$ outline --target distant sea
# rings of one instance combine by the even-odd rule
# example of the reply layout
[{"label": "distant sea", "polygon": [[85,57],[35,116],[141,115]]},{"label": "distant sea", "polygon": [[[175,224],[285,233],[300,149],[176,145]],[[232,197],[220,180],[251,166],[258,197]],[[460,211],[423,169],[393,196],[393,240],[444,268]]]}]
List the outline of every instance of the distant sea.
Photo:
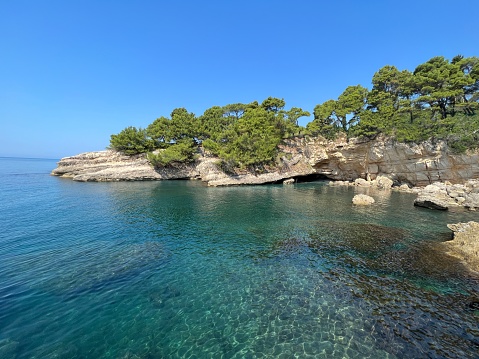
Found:
[{"label": "distant sea", "polygon": [[0,158],[0,358],[463,358],[479,358],[479,279],[468,273],[460,263],[439,250],[438,243],[451,237],[445,224],[479,219],[478,212],[442,212],[413,207],[414,195],[384,192],[369,192],[377,201],[372,207],[355,207],[351,203],[355,188],[330,187],[324,182],[238,187],[210,188],[198,181],[80,183],[48,175],[56,165],[54,160]]}]

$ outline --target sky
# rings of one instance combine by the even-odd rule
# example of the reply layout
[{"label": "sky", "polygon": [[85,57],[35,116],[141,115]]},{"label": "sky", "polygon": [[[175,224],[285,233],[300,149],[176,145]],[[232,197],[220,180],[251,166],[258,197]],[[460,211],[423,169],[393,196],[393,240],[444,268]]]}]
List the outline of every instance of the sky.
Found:
[{"label": "sky", "polygon": [[[435,56],[443,56],[450,59],[456,55],[479,56],[479,33],[476,16],[479,12],[479,1],[409,0],[328,0],[255,0],[230,1],[210,0],[157,1],[135,0],[0,0],[0,156],[50,158],[59,158],[89,151],[104,150],[109,144],[110,136],[129,126],[144,128],[160,116],[168,116],[174,108],[184,107],[198,116],[211,106],[242,102],[262,101],[270,96],[285,99],[287,108],[296,107],[312,112],[315,105],[337,98],[347,86],[360,84],[370,89],[372,76],[383,66],[390,65],[413,71],[416,66]],[[300,124],[304,125],[313,118],[301,118]]]}]

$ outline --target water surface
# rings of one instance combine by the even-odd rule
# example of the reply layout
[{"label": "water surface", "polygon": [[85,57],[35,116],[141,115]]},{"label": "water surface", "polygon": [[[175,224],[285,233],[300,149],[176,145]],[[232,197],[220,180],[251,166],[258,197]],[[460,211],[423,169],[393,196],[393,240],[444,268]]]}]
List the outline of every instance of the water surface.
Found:
[{"label": "water surface", "polygon": [[437,244],[451,237],[446,223],[479,219],[476,212],[441,212],[412,207],[414,195],[382,192],[369,193],[378,201],[371,207],[354,207],[350,202],[356,190],[349,188],[327,187],[324,182],[305,183],[292,186],[272,185],[248,187],[210,188],[196,181],[100,183],[79,183],[48,175],[55,163],[51,160],[0,158],[0,358],[407,358],[479,358],[479,313],[473,304],[479,297],[479,281],[458,262],[441,251]]}]

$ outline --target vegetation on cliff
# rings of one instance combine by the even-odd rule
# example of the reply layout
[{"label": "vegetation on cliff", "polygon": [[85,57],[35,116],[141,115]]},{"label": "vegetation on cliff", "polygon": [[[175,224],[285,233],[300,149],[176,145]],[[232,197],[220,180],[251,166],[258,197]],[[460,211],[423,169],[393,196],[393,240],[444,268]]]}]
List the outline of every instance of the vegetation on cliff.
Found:
[{"label": "vegetation on cliff", "polygon": [[148,157],[155,166],[166,166],[174,162],[188,162],[193,161],[199,145],[222,159],[227,167],[239,167],[262,166],[272,162],[276,155],[278,146],[283,139],[290,136],[297,135],[304,129],[298,125],[298,118],[311,115],[299,108],[284,109],[286,102],[282,99],[269,97],[260,104],[256,101],[248,104],[237,103],[221,107],[215,106],[206,110],[203,115],[197,117],[183,108],[174,109],[169,118],[161,117],[157,119],[145,129],[137,129],[129,126],[118,134],[111,136],[110,147],[128,154],[149,152]]},{"label": "vegetation on cliff", "polygon": [[412,72],[387,65],[373,75],[371,91],[360,85],[347,87],[337,99],[318,104],[314,109],[314,119],[305,128],[298,125],[298,118],[311,115],[307,111],[296,107],[286,110],[284,99],[269,97],[260,104],[256,101],[248,104],[237,103],[224,106],[214,106],[208,109],[199,117],[183,108],[174,109],[169,117],[160,117],[145,129],[129,127],[117,134],[111,136],[110,147],[130,155],[148,152],[150,161],[157,166],[166,166],[174,162],[193,162],[199,146],[220,157],[227,167],[243,167],[257,168],[274,162],[278,152],[278,146],[284,138],[300,135],[308,135],[334,138],[340,133],[345,133],[350,137],[364,137],[373,138],[381,133],[395,138],[400,142],[417,142],[429,139],[445,139],[452,149],[461,152],[479,145],[479,58],[456,56],[450,61],[442,57],[435,57],[420,65]]}]

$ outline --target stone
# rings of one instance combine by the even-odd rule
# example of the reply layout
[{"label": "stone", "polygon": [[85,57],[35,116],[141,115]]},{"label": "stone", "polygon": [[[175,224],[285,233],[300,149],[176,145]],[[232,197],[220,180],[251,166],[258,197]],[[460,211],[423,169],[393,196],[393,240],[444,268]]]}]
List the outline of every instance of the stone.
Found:
[{"label": "stone", "polygon": [[442,243],[448,254],[460,259],[465,263],[468,268],[479,273],[479,222],[469,221],[471,222],[464,223],[448,224],[447,227],[453,231],[453,240]]},{"label": "stone", "polygon": [[419,193],[417,197],[414,202],[414,206],[422,207],[430,209],[443,210],[448,210],[449,206],[449,202],[448,199],[444,197],[444,195],[432,193],[433,192],[422,192],[424,193]]},{"label": "stone", "polygon": [[355,187],[356,186],[363,187],[370,187],[371,185],[371,183],[370,182],[366,180],[361,178],[357,178],[354,182]]},{"label": "stone", "polygon": [[283,181],[283,184],[287,185],[291,185],[294,184],[295,181],[294,178],[289,178],[291,179],[287,179]]},{"label": "stone", "polygon": [[408,185],[407,184],[403,184],[401,185],[400,185],[398,189],[401,191],[408,192],[410,191],[410,189]]},{"label": "stone", "polygon": [[392,185],[393,185],[393,181],[387,177],[383,176],[378,176],[375,181],[376,181],[376,186],[380,189],[391,189]]},{"label": "stone", "polygon": [[479,193],[470,193],[466,195],[465,199],[462,203],[463,206],[471,209],[475,209],[479,208]]},{"label": "stone", "polygon": [[352,201],[354,205],[370,205],[374,203],[375,203],[375,199],[367,195],[362,194],[358,194],[353,197]]}]

